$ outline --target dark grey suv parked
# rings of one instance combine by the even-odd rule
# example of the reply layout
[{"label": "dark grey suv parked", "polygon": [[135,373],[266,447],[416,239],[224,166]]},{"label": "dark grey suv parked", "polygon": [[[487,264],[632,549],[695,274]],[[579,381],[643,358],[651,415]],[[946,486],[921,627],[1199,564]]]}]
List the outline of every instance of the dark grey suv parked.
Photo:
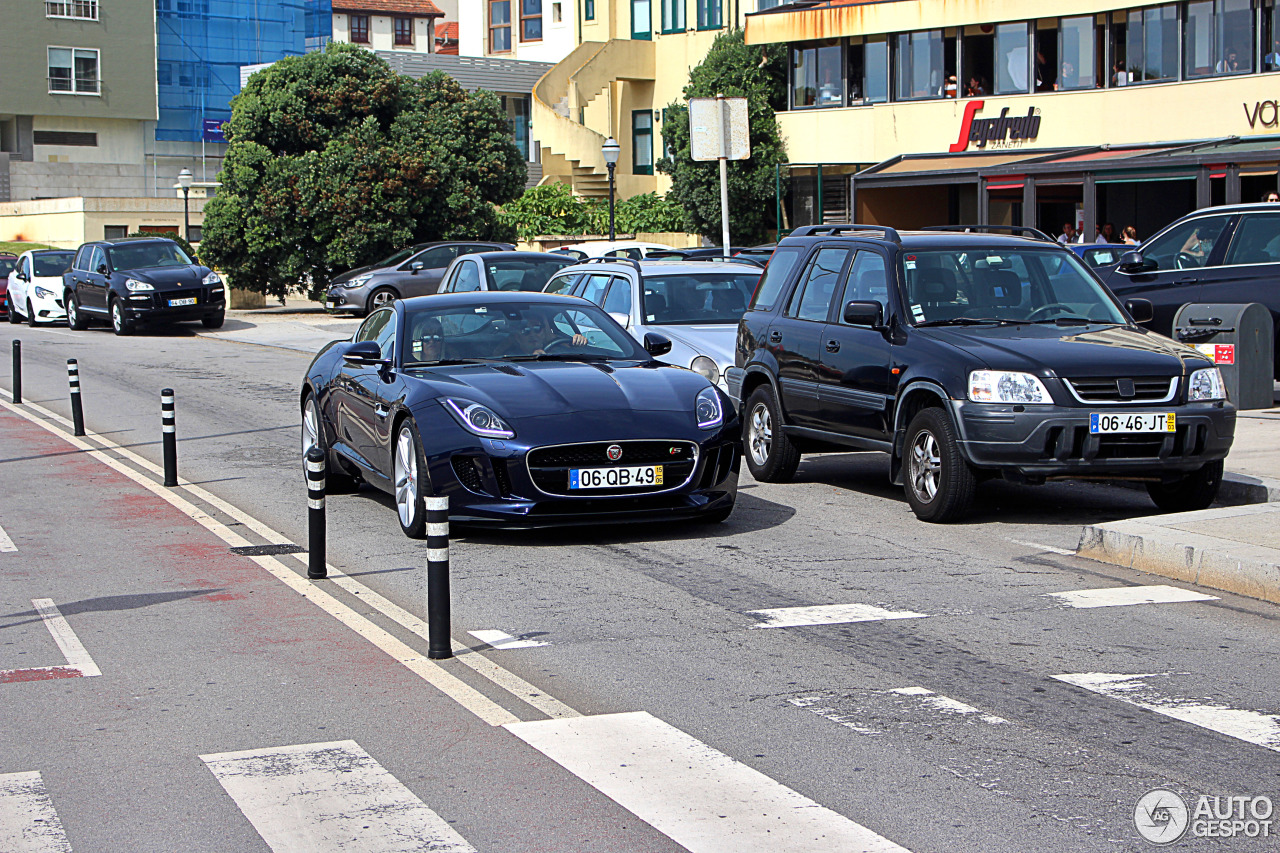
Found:
[{"label": "dark grey suv parked", "polygon": [[364,316],[374,309],[397,299],[437,293],[442,275],[456,256],[477,252],[515,250],[514,245],[508,243],[476,241],[438,241],[418,244],[398,252],[376,264],[351,270],[335,278],[328,290],[325,302],[327,309]]}]

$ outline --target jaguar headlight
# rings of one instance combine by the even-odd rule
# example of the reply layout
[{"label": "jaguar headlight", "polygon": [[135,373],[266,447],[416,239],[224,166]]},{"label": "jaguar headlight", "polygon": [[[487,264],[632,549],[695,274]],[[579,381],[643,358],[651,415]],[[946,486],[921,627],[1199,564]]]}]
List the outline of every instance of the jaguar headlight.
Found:
[{"label": "jaguar headlight", "polygon": [[695,416],[699,427],[703,429],[711,429],[720,425],[723,421],[723,413],[718,392],[713,386],[700,391],[695,400]]},{"label": "jaguar headlight", "polygon": [[488,438],[510,439],[515,437],[515,431],[498,415],[490,408],[484,405],[461,399],[446,398],[441,401],[445,408],[463,428],[476,435]]},{"label": "jaguar headlight", "polygon": [[1227,394],[1220,369],[1216,367],[1197,369],[1191,374],[1188,386],[1188,402],[1226,400]]},{"label": "jaguar headlight", "polygon": [[126,288],[131,292],[148,291],[153,291],[154,289],[152,284],[134,279],[128,279],[125,283]]},{"label": "jaguar headlight", "polygon": [[720,377],[720,371],[714,360],[706,356],[700,355],[693,360],[690,367],[693,371],[698,373],[706,378],[713,384],[718,384]]},{"label": "jaguar headlight", "polygon": [[1052,404],[1053,400],[1045,387],[1037,377],[1029,373],[990,371],[970,372],[968,398],[972,402],[1015,404]]}]

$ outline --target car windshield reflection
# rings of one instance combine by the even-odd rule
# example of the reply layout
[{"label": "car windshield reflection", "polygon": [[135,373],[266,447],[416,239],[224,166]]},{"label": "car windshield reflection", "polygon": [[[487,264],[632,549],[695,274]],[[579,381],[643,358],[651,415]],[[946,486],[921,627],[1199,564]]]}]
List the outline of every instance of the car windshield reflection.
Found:
[{"label": "car windshield reflection", "polygon": [[191,260],[178,245],[171,243],[156,242],[113,246],[110,250],[111,265],[114,271],[147,269],[192,264]]}]

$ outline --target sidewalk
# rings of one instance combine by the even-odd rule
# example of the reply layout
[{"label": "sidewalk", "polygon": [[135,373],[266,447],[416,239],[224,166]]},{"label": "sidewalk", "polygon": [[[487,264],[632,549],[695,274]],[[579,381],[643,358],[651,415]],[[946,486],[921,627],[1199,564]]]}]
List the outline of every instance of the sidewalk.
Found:
[{"label": "sidewalk", "polygon": [[1225,503],[1244,504],[1187,513],[1163,515],[1085,526],[1078,550],[1078,555],[1186,582],[1280,603],[1280,408],[1242,412],[1238,417],[1235,441],[1228,459],[1220,500]]},{"label": "sidewalk", "polygon": [[361,320],[350,315],[329,315],[319,304],[302,301],[293,304],[253,310],[228,310],[223,328],[215,330],[200,329],[199,336],[312,353],[316,352],[330,341],[349,338],[359,327]]}]

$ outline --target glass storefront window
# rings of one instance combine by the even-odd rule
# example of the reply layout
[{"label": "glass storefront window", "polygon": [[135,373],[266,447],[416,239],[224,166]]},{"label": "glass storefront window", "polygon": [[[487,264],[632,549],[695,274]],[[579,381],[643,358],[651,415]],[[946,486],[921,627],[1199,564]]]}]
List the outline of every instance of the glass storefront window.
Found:
[{"label": "glass storefront window", "polygon": [[1126,56],[1129,83],[1177,80],[1178,76],[1179,37],[1177,8],[1173,3],[1129,12],[1126,24]]},{"label": "glass storefront window", "polygon": [[1028,25],[1023,22],[997,25],[995,36],[995,45],[994,94],[1017,94],[1029,92],[1029,38]]},{"label": "glass storefront window", "polygon": [[1055,88],[1059,90],[1090,89],[1096,86],[1096,50],[1094,18],[1088,17],[1063,18],[1059,23],[1059,71]]},{"label": "glass storefront window", "polygon": [[841,46],[839,40],[828,40],[821,42],[812,42],[791,48],[791,108],[818,107],[838,107],[844,104]]},{"label": "glass storefront window", "polygon": [[897,34],[895,38],[895,91],[897,100],[907,100],[943,97],[944,85],[947,74],[944,65],[943,33],[939,30]]},{"label": "glass storefront window", "polygon": [[881,103],[888,101],[888,43],[885,37],[854,37],[848,45],[848,96],[850,105]]},{"label": "glass storefront window", "polygon": [[1198,0],[1187,3],[1184,27],[1185,75],[1190,78],[1246,73],[1253,70],[1253,26],[1250,0]]}]

